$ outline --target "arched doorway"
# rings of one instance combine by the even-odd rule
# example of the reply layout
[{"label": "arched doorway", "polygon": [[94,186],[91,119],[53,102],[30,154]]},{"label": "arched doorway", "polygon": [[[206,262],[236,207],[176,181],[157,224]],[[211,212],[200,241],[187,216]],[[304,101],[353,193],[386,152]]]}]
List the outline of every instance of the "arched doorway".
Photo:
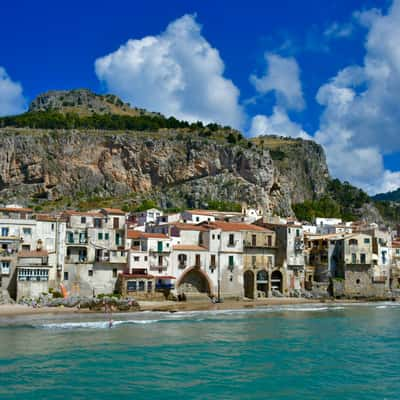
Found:
[{"label": "arched doorway", "polygon": [[257,291],[259,296],[266,297],[268,296],[268,273],[266,270],[262,270],[257,272],[257,278],[256,276],[257,284]]},{"label": "arched doorway", "polygon": [[244,272],[244,296],[248,298],[254,298],[254,274],[252,271],[248,270]]},{"label": "arched doorway", "polygon": [[282,282],[283,284],[282,273],[278,270],[276,270],[272,272],[271,277],[271,288],[274,290],[276,290],[282,293]]},{"label": "arched doorway", "polygon": [[209,281],[206,275],[200,270],[196,268],[192,268],[185,273],[178,282],[177,286],[180,292],[191,293],[204,293],[211,294],[211,289]]}]

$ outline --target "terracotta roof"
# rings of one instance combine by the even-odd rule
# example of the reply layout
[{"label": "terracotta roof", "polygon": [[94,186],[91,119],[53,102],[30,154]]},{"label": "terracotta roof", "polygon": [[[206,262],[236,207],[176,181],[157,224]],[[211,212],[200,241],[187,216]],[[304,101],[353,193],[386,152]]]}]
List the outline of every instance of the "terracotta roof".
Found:
[{"label": "terracotta roof", "polygon": [[108,214],[123,215],[127,214],[125,212],[120,209],[112,208],[102,208],[101,211],[103,211],[107,213]]},{"label": "terracotta roof", "polygon": [[51,222],[55,222],[59,221],[60,222],[64,222],[66,219],[62,217],[57,217],[52,215],[42,214],[36,214],[35,217],[37,221]]},{"label": "terracotta roof", "polygon": [[189,224],[185,223],[173,223],[169,225],[172,227],[174,227],[180,230],[186,230],[203,231],[207,231],[208,229],[202,225]]},{"label": "terracotta roof", "polygon": [[392,247],[395,248],[400,248],[400,241],[392,241]]},{"label": "terracotta roof", "polygon": [[221,221],[216,221],[214,222],[210,222],[206,225],[204,225],[210,227],[212,229],[220,229],[223,231],[252,231],[269,232],[273,232],[267,229],[256,225],[244,223],[225,222]]},{"label": "terracotta roof", "polygon": [[71,216],[73,215],[80,216],[89,216],[102,218],[103,216],[103,214],[96,212],[91,211],[85,212],[78,211],[72,210],[65,210],[63,214]]},{"label": "terracotta roof", "polygon": [[201,246],[195,245],[183,244],[173,245],[173,250],[179,250],[196,251],[206,251],[207,249]]},{"label": "terracotta roof", "polygon": [[30,208],[16,207],[0,207],[0,212],[13,212],[18,213],[16,212],[32,213],[33,211],[34,210]]},{"label": "terracotta roof", "polygon": [[45,257],[48,256],[48,252],[44,250],[39,250],[41,251],[22,251],[18,253],[18,257],[21,258],[41,257]]},{"label": "terracotta roof", "polygon": [[169,239],[169,238],[167,235],[159,233],[149,233],[140,231],[132,230],[128,230],[127,233],[127,237],[130,239],[148,238],[152,238]]}]

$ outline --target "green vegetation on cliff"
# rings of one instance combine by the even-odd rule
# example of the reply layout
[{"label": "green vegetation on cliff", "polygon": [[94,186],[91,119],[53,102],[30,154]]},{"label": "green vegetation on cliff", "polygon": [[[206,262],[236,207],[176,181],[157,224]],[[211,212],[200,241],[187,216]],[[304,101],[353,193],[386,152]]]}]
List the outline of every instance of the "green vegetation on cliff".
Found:
[{"label": "green vegetation on cliff", "polygon": [[363,191],[353,186],[347,182],[342,182],[336,178],[328,182],[327,189],[327,193],[319,199],[311,200],[307,200],[302,203],[294,204],[293,209],[298,219],[306,221],[312,221],[317,217],[322,217],[341,218],[345,220],[353,220],[359,218],[359,211],[365,204],[370,202],[369,196]]}]

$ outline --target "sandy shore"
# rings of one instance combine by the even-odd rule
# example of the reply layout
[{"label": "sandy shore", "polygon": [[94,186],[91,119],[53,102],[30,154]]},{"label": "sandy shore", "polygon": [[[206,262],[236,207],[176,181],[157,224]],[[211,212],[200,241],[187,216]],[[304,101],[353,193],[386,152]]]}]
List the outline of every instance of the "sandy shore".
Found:
[{"label": "sandy shore", "polygon": [[[317,303],[321,301],[297,298],[270,298],[255,301],[245,300],[227,300],[222,303],[214,304],[209,301],[191,301],[185,302],[163,301],[139,301],[140,311],[162,311],[166,312],[183,311],[233,309],[239,309],[250,308],[273,305],[287,305],[296,304]],[[92,313],[87,309],[79,309],[75,307],[70,308],[64,307],[47,307],[35,308],[25,305],[13,304],[15,305],[0,305],[0,316],[16,316],[25,315],[50,314]]]},{"label": "sandy shore", "polygon": [[[163,301],[139,301],[140,311],[153,311],[164,312],[217,310],[253,308],[270,306],[289,305],[327,303],[327,304],[342,303],[364,303],[369,300],[339,300],[329,299],[325,300],[317,299],[291,298],[265,298],[267,299],[247,300],[226,300],[222,303],[214,304],[209,301],[189,301],[185,302]],[[71,313],[81,314],[92,313],[92,311],[85,309],[79,309],[76,307],[69,308],[65,307],[49,307],[33,308],[29,306],[16,304],[14,305],[0,305],[0,317],[5,316],[9,317],[25,315],[48,314],[73,314]]]}]

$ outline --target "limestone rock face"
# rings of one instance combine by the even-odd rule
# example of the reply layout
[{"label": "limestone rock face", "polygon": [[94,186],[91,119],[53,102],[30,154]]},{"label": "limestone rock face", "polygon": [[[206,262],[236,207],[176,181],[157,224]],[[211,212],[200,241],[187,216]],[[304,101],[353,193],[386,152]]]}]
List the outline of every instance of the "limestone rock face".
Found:
[{"label": "limestone rock face", "polygon": [[209,199],[240,202],[245,201],[252,206],[258,205],[282,215],[292,215],[291,203],[316,198],[324,193],[329,176],[322,148],[311,141],[297,140],[285,140],[280,149],[280,156],[276,159],[276,140],[273,151],[267,145],[239,145],[203,138],[195,134],[183,136],[178,132],[171,131],[151,133],[65,130],[44,130],[1,128],[0,133],[0,202],[14,201],[27,204],[32,198],[56,200],[64,196],[95,195],[100,197],[129,195],[133,193],[158,200],[161,207],[200,207]]}]

